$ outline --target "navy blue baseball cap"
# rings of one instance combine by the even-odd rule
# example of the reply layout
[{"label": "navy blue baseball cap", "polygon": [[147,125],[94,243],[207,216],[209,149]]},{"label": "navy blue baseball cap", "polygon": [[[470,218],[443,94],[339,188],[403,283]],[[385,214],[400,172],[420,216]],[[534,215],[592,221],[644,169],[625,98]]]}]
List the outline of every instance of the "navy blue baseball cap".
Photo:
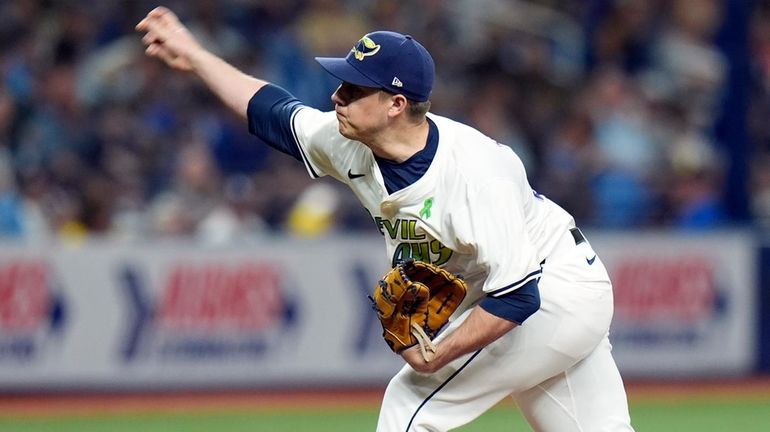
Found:
[{"label": "navy blue baseball cap", "polygon": [[377,31],[368,34],[361,38],[344,58],[317,57],[314,59],[329,73],[342,81],[365,87],[381,88],[396,94],[402,94],[408,99],[420,102],[428,101],[433,86],[435,67],[432,57],[424,47],[411,36],[389,31]]}]

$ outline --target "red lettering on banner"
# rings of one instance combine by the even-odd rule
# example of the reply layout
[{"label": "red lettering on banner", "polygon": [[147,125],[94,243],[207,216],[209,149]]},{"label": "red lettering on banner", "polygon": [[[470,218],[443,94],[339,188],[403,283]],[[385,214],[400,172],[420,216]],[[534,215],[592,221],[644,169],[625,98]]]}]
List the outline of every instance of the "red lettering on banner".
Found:
[{"label": "red lettering on banner", "polygon": [[690,323],[705,319],[713,312],[716,295],[716,286],[713,266],[709,260],[699,257],[684,257],[678,258],[627,259],[613,270],[613,281],[615,289],[615,305],[617,314],[625,320],[643,321],[658,320]]},{"label": "red lettering on banner", "polygon": [[280,277],[276,269],[268,265],[245,264],[238,266],[220,264],[190,265],[179,265],[173,270],[164,286],[164,292],[159,311],[159,319],[165,325],[179,329],[246,329],[255,330],[267,327],[275,323],[283,312],[283,299],[281,294]]},{"label": "red lettering on banner", "polygon": [[0,267],[0,328],[10,330],[33,330],[39,327],[45,320],[50,304],[48,285],[48,272],[45,263],[37,261],[16,261]]}]

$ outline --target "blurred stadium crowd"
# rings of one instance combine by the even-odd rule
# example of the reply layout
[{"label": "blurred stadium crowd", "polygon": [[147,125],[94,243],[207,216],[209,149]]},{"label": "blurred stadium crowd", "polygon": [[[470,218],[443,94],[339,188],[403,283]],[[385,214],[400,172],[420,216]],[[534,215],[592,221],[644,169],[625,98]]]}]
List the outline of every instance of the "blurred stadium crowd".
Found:
[{"label": "blurred stadium crowd", "polygon": [[[390,29],[412,34],[432,52],[438,68],[432,111],[469,123],[516,150],[527,166],[533,186],[571,211],[581,226],[616,229],[662,227],[703,230],[732,226],[770,226],[770,2],[745,0],[227,0],[166,1],[176,11],[210,49],[247,72],[279,84],[313,107],[333,109],[329,97],[338,84],[313,62],[314,55],[343,55],[367,30]],[[371,220],[350,194],[331,182],[311,182],[302,165],[249,137],[244,123],[225,110],[195,78],[171,71],[157,61],[145,57],[134,25],[157,3],[141,0],[60,1],[52,0],[0,1],[0,238],[33,241],[60,238],[106,237],[128,241],[162,237],[194,237],[209,243],[255,240],[285,230],[306,236],[335,231],[371,230]]]}]

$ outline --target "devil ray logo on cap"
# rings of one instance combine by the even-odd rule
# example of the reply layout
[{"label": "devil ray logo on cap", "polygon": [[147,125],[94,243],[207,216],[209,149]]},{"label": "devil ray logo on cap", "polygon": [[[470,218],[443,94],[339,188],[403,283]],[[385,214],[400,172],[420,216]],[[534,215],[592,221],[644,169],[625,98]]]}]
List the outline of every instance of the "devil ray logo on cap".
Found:
[{"label": "devil ray logo on cap", "polygon": [[366,36],[361,38],[351,50],[357,60],[362,61],[365,57],[375,55],[380,49],[380,45],[376,44],[373,40]]}]

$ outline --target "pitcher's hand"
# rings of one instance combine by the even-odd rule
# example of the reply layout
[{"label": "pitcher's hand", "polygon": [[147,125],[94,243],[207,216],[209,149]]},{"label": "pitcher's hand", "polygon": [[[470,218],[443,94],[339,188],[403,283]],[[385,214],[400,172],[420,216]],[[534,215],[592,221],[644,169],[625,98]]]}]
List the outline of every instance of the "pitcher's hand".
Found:
[{"label": "pitcher's hand", "polygon": [[195,38],[172,11],[162,6],[151,10],[147,16],[136,25],[135,29],[140,32],[145,32],[142,41],[146,46],[145,52],[148,56],[160,58],[169,66],[175,69],[188,72],[194,69],[192,59],[196,53],[203,49]]}]

